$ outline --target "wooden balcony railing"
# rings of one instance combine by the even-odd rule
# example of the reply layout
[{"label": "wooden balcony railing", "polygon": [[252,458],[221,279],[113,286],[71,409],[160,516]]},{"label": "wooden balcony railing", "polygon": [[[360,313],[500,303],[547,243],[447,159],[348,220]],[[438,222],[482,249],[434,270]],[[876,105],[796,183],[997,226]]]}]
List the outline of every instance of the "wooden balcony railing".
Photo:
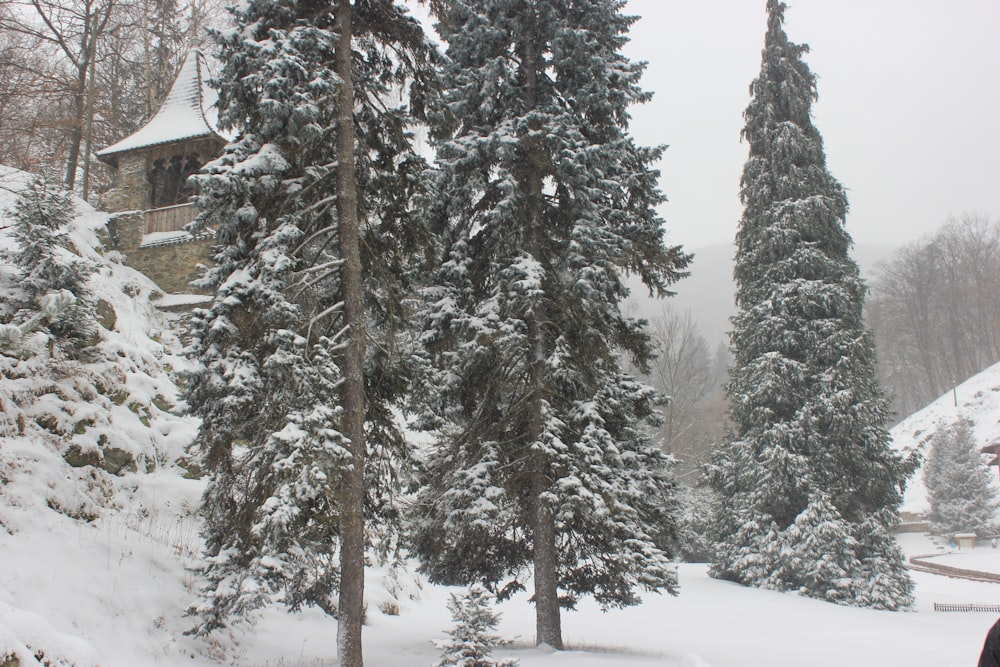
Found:
[{"label": "wooden balcony railing", "polygon": [[182,204],[173,206],[144,211],[145,227],[145,233],[150,234],[160,232],[168,232],[181,231],[185,225],[193,221],[197,213],[197,208],[192,204]]}]

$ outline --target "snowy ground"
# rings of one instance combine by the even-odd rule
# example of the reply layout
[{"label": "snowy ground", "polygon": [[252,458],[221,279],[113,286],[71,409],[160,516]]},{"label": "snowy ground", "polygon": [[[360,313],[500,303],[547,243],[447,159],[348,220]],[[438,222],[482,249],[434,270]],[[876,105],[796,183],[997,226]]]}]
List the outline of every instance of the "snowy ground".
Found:
[{"label": "snowy ground", "polygon": [[953,548],[943,542],[936,543],[926,553],[935,556],[926,560],[932,563],[967,570],[992,573],[1000,573],[1000,548],[991,548],[989,541],[985,541],[971,549],[961,549]]},{"label": "snowy ground", "polygon": [[[229,663],[249,667],[315,667],[334,664],[336,626],[315,610],[292,616],[268,610],[257,624],[237,631],[235,647],[226,640],[214,647],[181,634],[190,622],[180,615],[191,598],[192,577],[184,569],[198,540],[189,511],[201,485],[164,472],[146,476],[113,518],[83,524],[54,513],[7,507],[0,517],[15,535],[0,531],[0,648],[6,631],[84,666],[139,667],[180,664],[201,667],[220,664],[208,656],[222,648]],[[496,657],[518,657],[523,667],[660,665],[671,667],[738,667],[878,665],[882,667],[957,667],[975,664],[986,630],[996,620],[992,614],[933,612],[933,602],[1000,604],[1000,585],[965,581],[916,572],[917,604],[913,612],[893,613],[841,607],[793,595],[748,589],[708,578],[703,565],[680,566],[681,595],[675,598],[650,595],[640,607],[603,613],[590,602],[563,616],[564,635],[571,651],[554,653],[533,648],[533,610],[523,597],[498,606],[503,615],[500,631],[516,643]],[[379,576],[369,582],[372,595],[365,632],[366,664],[370,667],[407,667],[433,664],[438,654],[431,640],[442,639],[451,622],[445,606],[449,590],[424,584],[418,600],[404,596],[398,617],[381,613],[375,600],[386,597]],[[909,554],[934,552],[934,545],[923,535],[903,535],[900,540]],[[979,558],[978,552],[948,556],[954,560]],[[998,555],[986,546],[983,557]]]}]

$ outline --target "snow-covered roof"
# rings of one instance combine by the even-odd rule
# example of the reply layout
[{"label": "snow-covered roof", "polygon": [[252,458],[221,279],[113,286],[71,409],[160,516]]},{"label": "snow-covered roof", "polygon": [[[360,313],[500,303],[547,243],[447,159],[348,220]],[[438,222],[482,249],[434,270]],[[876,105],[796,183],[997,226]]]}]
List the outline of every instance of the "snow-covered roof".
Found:
[{"label": "snow-covered roof", "polygon": [[198,49],[192,49],[187,55],[167,96],[154,116],[134,133],[97,153],[99,158],[113,163],[117,154],[144,148],[208,136],[222,136],[215,125],[214,106],[217,96],[214,90],[206,84],[204,57]]}]

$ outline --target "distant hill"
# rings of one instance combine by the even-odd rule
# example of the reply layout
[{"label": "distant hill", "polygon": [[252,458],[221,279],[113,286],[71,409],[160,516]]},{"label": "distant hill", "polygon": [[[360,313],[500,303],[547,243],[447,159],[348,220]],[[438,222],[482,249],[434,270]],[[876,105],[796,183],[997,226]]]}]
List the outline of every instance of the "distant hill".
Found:
[{"label": "distant hill", "polygon": [[[631,302],[634,314],[649,319],[657,316],[664,307],[680,311],[690,311],[712,350],[720,342],[728,342],[727,333],[730,329],[729,319],[735,312],[733,297],[735,289],[733,278],[734,248],[732,244],[719,244],[687,250],[695,255],[689,270],[691,275],[672,286],[677,295],[665,300],[650,298],[647,290],[636,280],[630,283],[632,290]],[[862,245],[855,248],[852,254],[866,278],[872,276],[879,263],[889,258],[896,249],[890,246],[874,245]]]}]

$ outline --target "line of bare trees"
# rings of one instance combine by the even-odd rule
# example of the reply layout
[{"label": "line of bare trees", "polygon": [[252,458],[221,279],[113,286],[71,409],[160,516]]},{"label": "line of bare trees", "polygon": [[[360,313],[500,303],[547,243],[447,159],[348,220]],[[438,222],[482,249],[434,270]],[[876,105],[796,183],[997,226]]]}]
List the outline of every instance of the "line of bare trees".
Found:
[{"label": "line of bare trees", "polygon": [[200,41],[206,26],[219,12],[217,0],[9,0],[0,5],[0,163],[33,172],[59,171],[66,186],[86,196],[103,186],[108,174],[93,168],[95,151],[133,131],[151,115],[166,93],[186,50]]},{"label": "line of bare trees", "polygon": [[983,215],[966,215],[958,220],[953,220],[936,233],[901,249],[878,270],[872,283],[867,318],[875,333],[883,385],[893,394],[896,417],[901,418],[922,407],[966,379],[1000,360],[1000,220],[992,223]]},{"label": "line of bare trees", "polygon": [[670,398],[662,408],[663,424],[660,434],[663,449],[678,459],[677,472],[686,483],[695,484],[700,479],[700,467],[707,459],[714,445],[720,442],[726,428],[728,407],[723,387],[726,382],[730,357],[728,348],[723,342],[714,351],[699,330],[699,325],[690,312],[676,310],[664,304],[659,313],[650,319],[650,328],[657,343],[657,357],[651,362],[646,381]]}]

